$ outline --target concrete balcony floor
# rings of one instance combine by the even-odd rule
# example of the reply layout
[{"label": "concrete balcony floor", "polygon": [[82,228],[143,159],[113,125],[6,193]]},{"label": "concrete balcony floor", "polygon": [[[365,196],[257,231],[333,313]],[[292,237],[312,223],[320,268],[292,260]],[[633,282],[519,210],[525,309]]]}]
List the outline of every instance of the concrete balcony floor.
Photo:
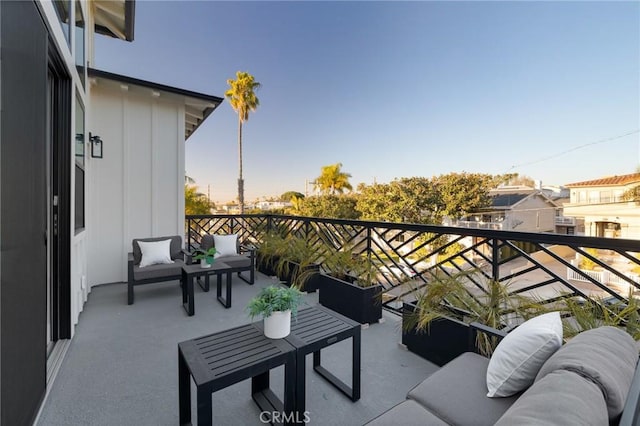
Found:
[{"label": "concrete balcony floor", "polygon": [[[215,287],[207,294],[196,285],[195,296],[195,316],[189,318],[181,305],[181,294],[178,282],[161,283],[135,287],[135,305],[126,305],[126,284],[113,284],[94,287],[84,308],[73,339],[39,417],[38,425],[178,425],[178,342],[245,324],[250,321],[244,309],[249,299],[262,287],[275,282],[258,272],[256,283],[253,287],[234,277],[233,286],[232,308],[226,309],[215,299]],[[311,425],[361,425],[404,399],[408,390],[435,371],[437,366],[400,347],[401,321],[397,315],[383,312],[383,321],[362,329],[362,378],[361,399],[354,403],[313,371],[311,356],[307,357],[306,405]],[[213,394],[213,422],[217,425],[261,425],[260,412],[250,395],[250,380],[245,380]],[[351,361],[351,341],[347,340],[322,350],[323,363],[345,382],[350,383]],[[271,371],[271,388],[281,397],[283,388],[283,371],[282,367]],[[317,303],[317,293],[305,296],[306,303],[312,305]],[[192,419],[195,420],[195,386],[192,382]]]}]

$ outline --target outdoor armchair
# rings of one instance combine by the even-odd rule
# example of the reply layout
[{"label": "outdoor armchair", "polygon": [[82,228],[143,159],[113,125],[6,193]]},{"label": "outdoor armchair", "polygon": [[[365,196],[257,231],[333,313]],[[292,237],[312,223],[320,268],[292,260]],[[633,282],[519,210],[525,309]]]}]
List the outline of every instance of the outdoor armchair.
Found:
[{"label": "outdoor armchair", "polygon": [[[191,263],[191,254],[182,248],[182,237],[178,235],[171,236],[148,238],[133,239],[132,244],[132,252],[128,252],[128,305],[134,304],[134,286],[167,281],[182,280],[182,265]],[[168,247],[168,253],[165,253],[165,259],[160,261],[153,259],[150,260],[155,263],[148,265],[140,264],[143,260],[143,250],[141,247],[141,242],[145,248],[149,247],[145,255],[153,255],[157,253],[155,250],[165,240],[170,240]]]},{"label": "outdoor armchair", "polygon": [[207,234],[202,237],[200,244],[200,249],[205,251],[214,246],[217,251],[215,258],[231,267],[238,268],[242,268],[242,271],[249,271],[249,278],[245,277],[238,271],[238,277],[249,284],[253,285],[255,281],[256,251],[255,247],[241,244],[236,234],[222,235],[217,235]]}]

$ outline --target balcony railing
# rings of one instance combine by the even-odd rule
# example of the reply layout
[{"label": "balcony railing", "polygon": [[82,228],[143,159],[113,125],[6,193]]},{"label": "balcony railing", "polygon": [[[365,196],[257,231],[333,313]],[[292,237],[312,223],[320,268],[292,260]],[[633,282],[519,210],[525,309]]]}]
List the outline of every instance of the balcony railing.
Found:
[{"label": "balcony railing", "polygon": [[[385,308],[394,311],[401,310],[401,301],[414,298],[414,292],[428,284],[430,278],[438,273],[451,274],[471,270],[480,271],[485,278],[510,283],[511,292],[533,294],[551,303],[561,297],[581,296],[587,299],[591,296],[612,297],[624,301],[627,296],[627,289],[638,290],[640,285],[628,272],[640,266],[639,243],[635,240],[493,230],[430,225],[361,221],[262,214],[249,215],[208,215],[186,216],[186,236],[188,247],[193,250],[198,247],[201,236],[208,233],[237,233],[241,241],[259,245],[266,233],[276,230],[282,234],[302,237],[317,247],[319,254],[328,247],[334,250],[341,250],[349,247],[355,254],[367,256],[379,270],[378,278],[384,288],[383,303]],[[608,273],[597,276],[584,273],[573,263],[578,256],[588,259]],[[615,257],[620,260],[612,263],[598,258],[597,251],[605,252],[608,260]],[[612,277],[624,286],[624,290],[610,284]],[[483,292],[482,284],[474,282],[475,286]]]}]

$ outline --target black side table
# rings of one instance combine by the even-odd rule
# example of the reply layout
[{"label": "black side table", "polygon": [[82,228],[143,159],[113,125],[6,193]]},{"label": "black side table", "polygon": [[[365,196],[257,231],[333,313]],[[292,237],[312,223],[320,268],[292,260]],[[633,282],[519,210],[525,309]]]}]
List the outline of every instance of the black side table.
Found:
[{"label": "black side table", "polygon": [[[313,352],[313,366],[315,371],[353,401],[359,400],[361,391],[361,325],[338,313],[320,305],[317,305],[298,311],[297,319],[291,321],[291,334],[283,339],[296,348],[296,407],[298,420],[304,418],[306,394],[306,356]],[[321,364],[321,350],[340,341],[352,338],[352,378],[350,387]],[[262,322],[253,323],[257,328],[262,329]]]},{"label": "black side table", "polygon": [[[179,418],[180,424],[191,424],[191,392],[189,376],[193,377],[197,391],[197,425],[212,425],[212,393],[248,378],[252,379],[251,392],[254,400],[262,411],[286,413],[281,417],[293,421],[291,414],[295,412],[296,349],[283,339],[269,339],[252,324],[243,326],[179,343],[178,350]],[[269,387],[269,371],[284,364],[284,401],[280,401]]]}]

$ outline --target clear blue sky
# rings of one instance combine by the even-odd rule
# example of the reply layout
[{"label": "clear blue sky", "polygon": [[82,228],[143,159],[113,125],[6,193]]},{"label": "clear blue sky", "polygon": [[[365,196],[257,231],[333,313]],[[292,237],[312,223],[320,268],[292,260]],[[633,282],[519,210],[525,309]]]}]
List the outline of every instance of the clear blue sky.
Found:
[{"label": "clear blue sky", "polygon": [[[636,133],[613,140],[604,140],[640,129],[640,2],[173,2],[137,0],[135,38],[132,43],[96,36],[95,66],[100,69],[222,97],[237,70],[250,71],[263,86],[258,93],[261,105],[244,126],[244,169],[246,200],[305,189],[305,181],[318,177],[321,166],[341,161],[353,184],[391,181],[400,177],[441,175],[449,172],[520,173],[549,184],[563,184],[636,171],[640,160],[640,135]],[[237,160],[237,116],[226,100],[186,143],[186,170],[204,192],[210,183],[212,200],[227,201],[236,198]]]}]

